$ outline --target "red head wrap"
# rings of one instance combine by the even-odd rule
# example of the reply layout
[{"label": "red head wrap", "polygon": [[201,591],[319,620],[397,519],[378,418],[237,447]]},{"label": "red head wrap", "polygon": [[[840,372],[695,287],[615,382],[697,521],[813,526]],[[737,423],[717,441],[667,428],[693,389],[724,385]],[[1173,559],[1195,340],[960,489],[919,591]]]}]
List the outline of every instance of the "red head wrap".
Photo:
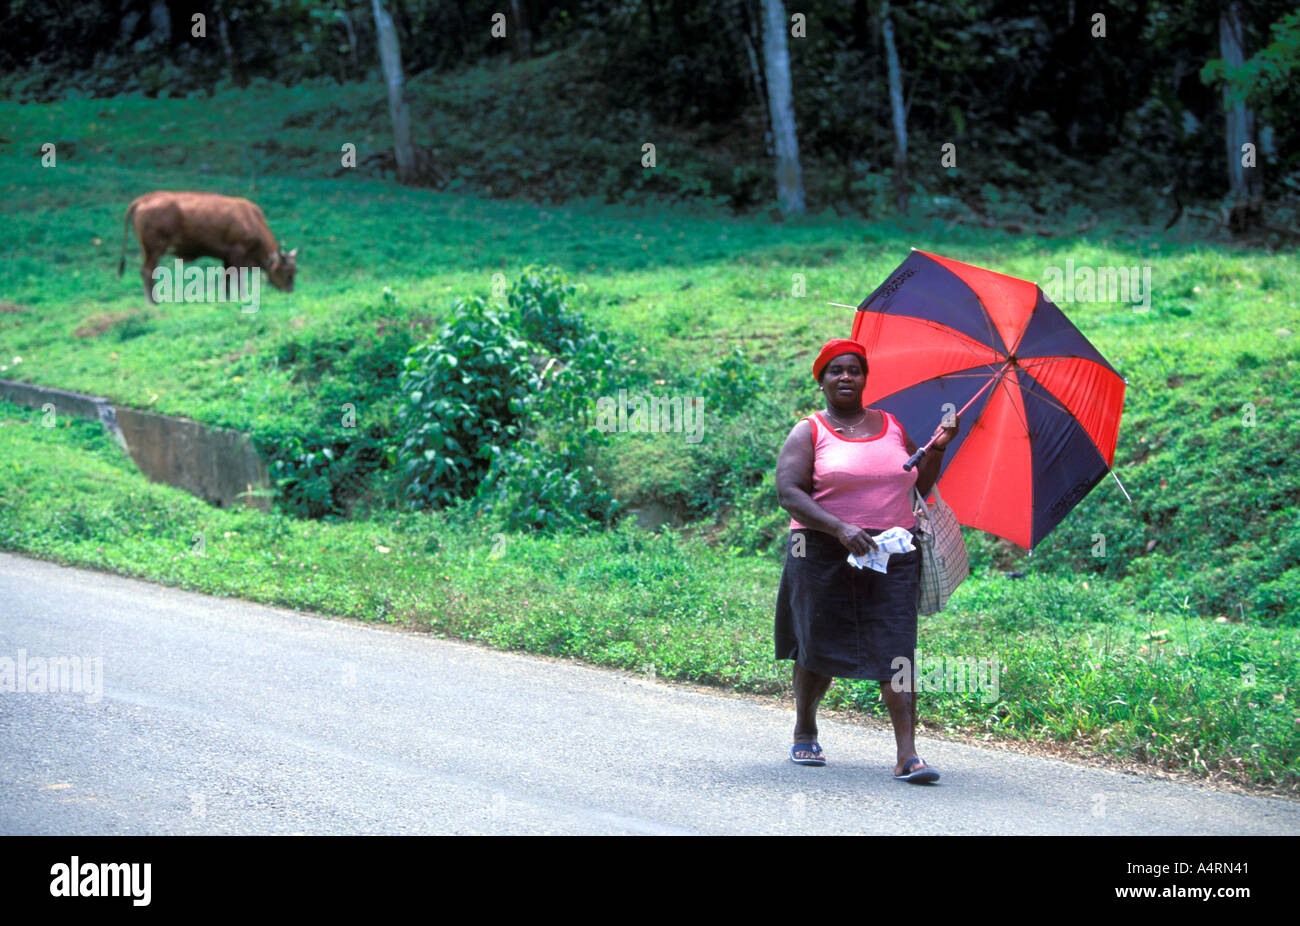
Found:
[{"label": "red head wrap", "polygon": [[824,370],[831,360],[843,354],[852,353],[862,357],[864,371],[867,365],[867,359],[865,349],[859,342],[849,339],[832,339],[822,347],[813,365],[814,378],[819,381]]}]

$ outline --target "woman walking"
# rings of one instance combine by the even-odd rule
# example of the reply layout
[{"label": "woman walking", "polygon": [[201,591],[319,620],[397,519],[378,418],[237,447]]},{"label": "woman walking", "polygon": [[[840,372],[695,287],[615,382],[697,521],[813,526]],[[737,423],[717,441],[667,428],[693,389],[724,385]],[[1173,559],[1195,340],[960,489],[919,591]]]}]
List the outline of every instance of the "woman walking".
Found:
[{"label": "woman walking", "polygon": [[[837,338],[824,345],[814,363],[813,374],[825,396],[826,410],[796,422],[780,453],[775,477],[780,503],[791,515],[790,535],[777,603],[775,629],[776,658],[794,660],[793,679],[797,713],[790,759],[800,765],[826,765],[826,756],[817,740],[816,709],[835,677],[878,680],[895,734],[898,755],[893,777],[915,783],[938,781],[939,773],[917,756],[914,740],[914,695],[912,682],[916,643],[920,550],[889,554],[885,574],[848,564],[848,553],[864,555],[877,547],[871,537],[895,526],[912,531],[916,527],[911,498],[913,484],[924,495],[929,493],[938,475],[943,450],[956,435],[958,425],[937,428],[932,446],[920,466],[908,472],[902,466],[917,449],[896,418],[881,409],[863,409],[862,398],[869,369],[864,348],[855,341]],[[907,691],[896,690],[889,681],[899,674],[897,658],[906,658]]]}]

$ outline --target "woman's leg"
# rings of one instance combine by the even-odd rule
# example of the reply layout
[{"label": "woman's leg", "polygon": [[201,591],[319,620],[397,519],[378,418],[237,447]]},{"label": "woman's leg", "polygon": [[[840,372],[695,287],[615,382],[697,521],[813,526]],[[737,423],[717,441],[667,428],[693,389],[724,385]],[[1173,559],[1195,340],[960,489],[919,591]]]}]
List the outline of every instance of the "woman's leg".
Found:
[{"label": "woman's leg", "polygon": [[[896,741],[897,753],[897,763],[894,774],[901,775],[904,771],[903,766],[910,759],[917,757],[914,739],[914,693],[910,691],[899,691],[894,688],[892,682],[882,681],[880,685],[883,698],[889,711]],[[910,771],[927,767],[923,760]],[[904,687],[911,688],[910,683]]]},{"label": "woman's leg", "polygon": [[[880,682],[882,697],[889,711],[896,741],[897,763],[894,774],[902,775],[904,763],[918,756],[915,745],[915,705],[917,678],[914,661],[916,657],[916,605],[919,589],[921,553],[918,550],[890,557],[888,577],[880,576],[885,590],[884,605],[891,614],[901,615],[907,622],[907,641],[898,641],[896,651],[906,655],[909,671],[903,674],[901,690],[896,690],[894,680]],[[908,771],[914,771],[927,767],[923,760]],[[890,670],[895,671],[897,666],[891,659]]]},{"label": "woman's leg", "polygon": [[[793,739],[794,744],[809,744],[817,740],[816,710],[834,678],[809,671],[795,662],[793,673],[793,682],[796,704],[796,722]],[[812,754],[797,753],[798,758],[810,758]]]}]

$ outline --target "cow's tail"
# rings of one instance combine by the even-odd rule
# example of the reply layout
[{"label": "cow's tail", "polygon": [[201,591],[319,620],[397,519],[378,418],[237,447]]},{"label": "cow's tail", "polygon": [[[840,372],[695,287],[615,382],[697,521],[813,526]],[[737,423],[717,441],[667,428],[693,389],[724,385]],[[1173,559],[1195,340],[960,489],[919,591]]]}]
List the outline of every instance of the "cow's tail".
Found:
[{"label": "cow's tail", "polygon": [[132,217],[138,203],[138,200],[131,203],[126,212],[122,248],[121,258],[119,266],[119,277],[123,276],[125,268],[126,251]]}]

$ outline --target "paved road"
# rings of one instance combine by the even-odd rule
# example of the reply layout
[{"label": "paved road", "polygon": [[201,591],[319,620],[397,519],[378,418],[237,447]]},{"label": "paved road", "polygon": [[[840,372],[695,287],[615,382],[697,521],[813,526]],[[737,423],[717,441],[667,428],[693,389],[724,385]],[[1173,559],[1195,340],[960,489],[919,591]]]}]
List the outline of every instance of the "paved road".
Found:
[{"label": "paved road", "polygon": [[[793,715],[770,702],[698,691],[649,679],[225,599],[0,553],[0,660],[30,660],[22,679],[29,691],[0,694],[0,834],[522,833],[650,833],[1264,834],[1300,832],[1300,805],[961,744],[923,740],[922,753],[945,776],[937,787],[911,786],[891,780],[892,736],[884,729],[824,720],[821,734],[831,762],[823,769],[796,767],[784,759]],[[57,693],[40,692],[35,660],[81,657],[81,674],[68,670]],[[92,669],[102,659],[99,692]]]}]

